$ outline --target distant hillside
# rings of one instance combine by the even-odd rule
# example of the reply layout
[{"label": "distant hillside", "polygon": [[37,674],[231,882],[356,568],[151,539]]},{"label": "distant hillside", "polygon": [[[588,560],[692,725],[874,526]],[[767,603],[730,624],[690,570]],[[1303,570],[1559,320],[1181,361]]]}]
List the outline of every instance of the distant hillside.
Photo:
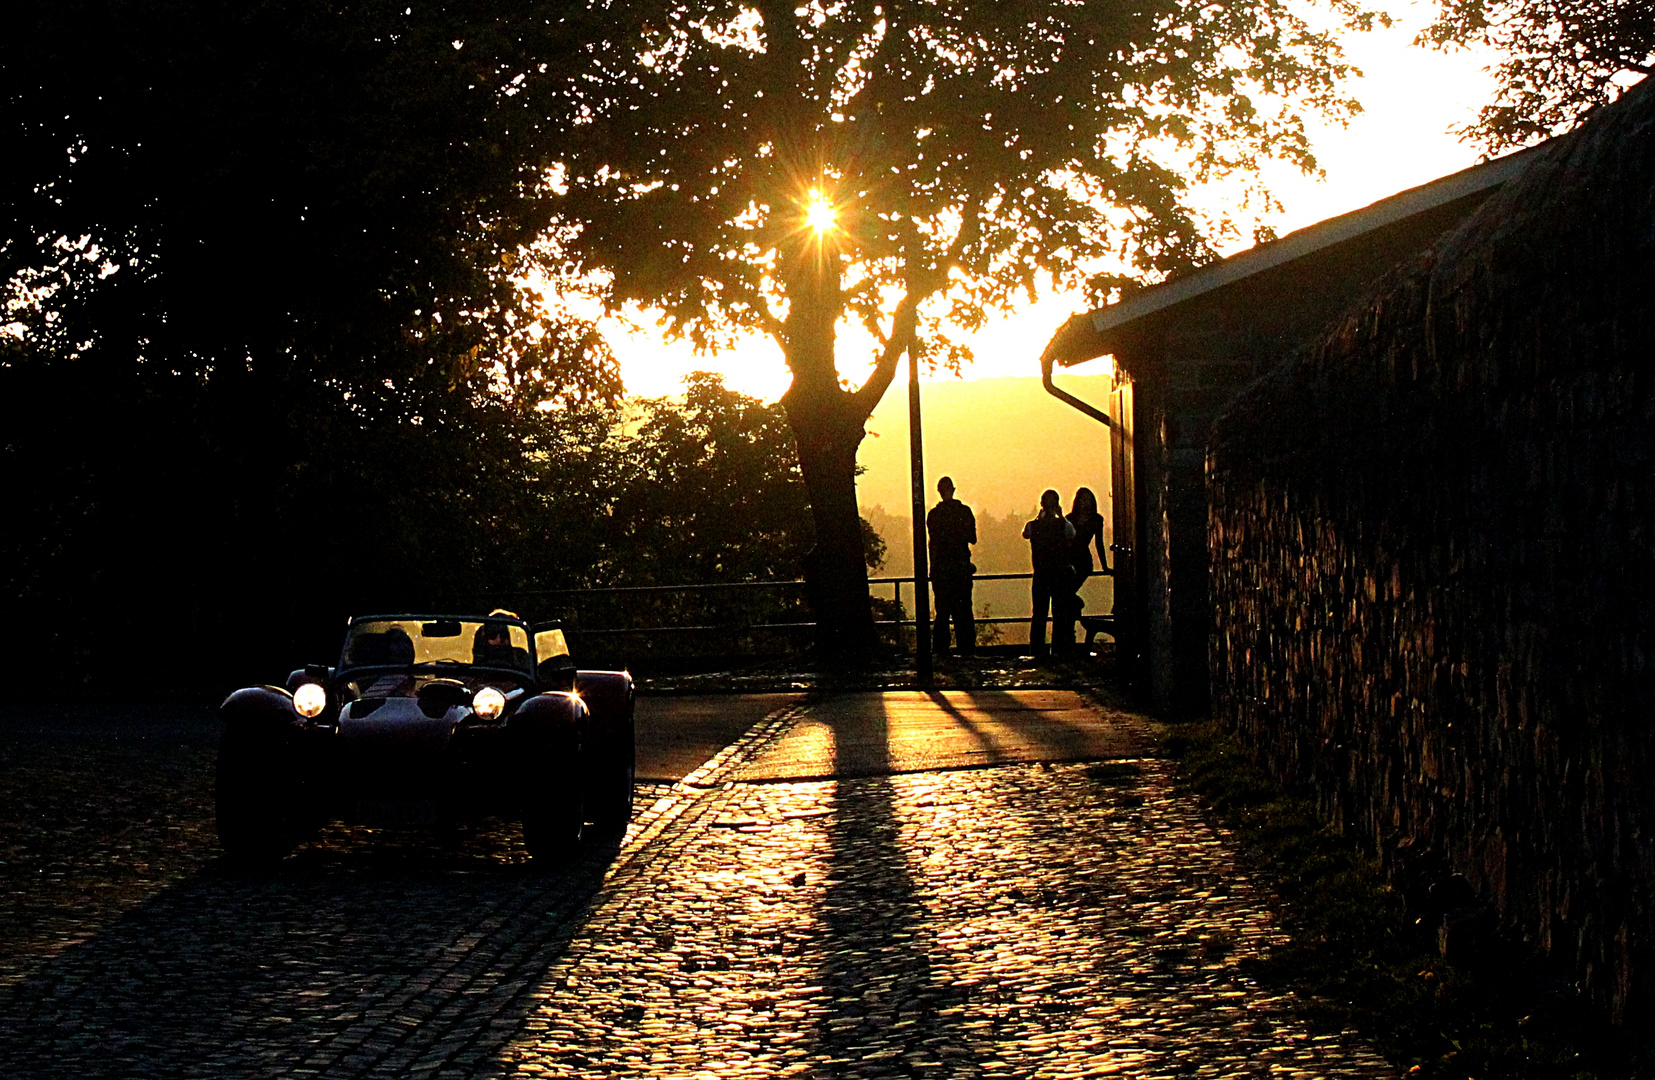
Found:
[{"label": "distant hillside", "polygon": [[[1036,377],[928,383],[922,387],[922,399],[927,506],[936,502],[935,481],[944,474],[954,478],[958,497],[977,512],[980,523],[985,515],[1014,518],[1018,526],[1037,511],[1040,492],[1049,487],[1059,490],[1066,510],[1077,486],[1086,485],[1096,493],[1107,521],[1109,514],[1109,444],[1107,428],[1047,394]],[[858,462],[867,470],[858,480],[859,501],[866,515],[874,506],[906,522],[909,512],[909,450],[906,389],[901,383],[893,386],[868,423]],[[1063,388],[1101,407],[1107,400],[1109,376],[1064,377]],[[907,550],[906,536],[894,536],[880,527],[894,554],[898,541]]]},{"label": "distant hillside", "polygon": [[[935,481],[949,474],[957,485],[957,496],[974,509],[980,539],[973,558],[981,573],[1018,573],[1030,570],[1028,544],[1021,537],[1022,524],[1037,512],[1040,492],[1049,487],[1059,490],[1066,511],[1078,486],[1089,486],[1097,496],[1108,528],[1111,519],[1108,429],[1047,394],[1037,378],[1006,378],[926,384],[922,389],[927,508],[937,501]],[[895,384],[871,419],[859,458],[866,471],[857,481],[862,513],[887,542],[886,566],[875,576],[899,576],[912,571],[906,388]],[[1025,616],[1030,607],[1027,582],[981,582],[974,593],[979,615]],[[1110,386],[1108,376],[1062,378],[1063,387],[1082,399],[1103,407]],[[1088,612],[1107,612],[1113,607],[1110,581],[1095,577],[1082,592]],[[1000,641],[1027,641],[1027,628],[1002,628]],[[879,586],[875,593],[889,597],[891,586]]]}]

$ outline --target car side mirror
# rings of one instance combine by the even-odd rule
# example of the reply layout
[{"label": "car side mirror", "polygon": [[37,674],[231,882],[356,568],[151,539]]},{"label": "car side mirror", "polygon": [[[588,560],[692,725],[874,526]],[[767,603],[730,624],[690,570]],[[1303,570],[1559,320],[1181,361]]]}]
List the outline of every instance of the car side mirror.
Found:
[{"label": "car side mirror", "polygon": [[545,690],[573,690],[577,668],[572,658],[566,656],[550,658],[539,663],[536,670],[536,680],[539,687]]}]

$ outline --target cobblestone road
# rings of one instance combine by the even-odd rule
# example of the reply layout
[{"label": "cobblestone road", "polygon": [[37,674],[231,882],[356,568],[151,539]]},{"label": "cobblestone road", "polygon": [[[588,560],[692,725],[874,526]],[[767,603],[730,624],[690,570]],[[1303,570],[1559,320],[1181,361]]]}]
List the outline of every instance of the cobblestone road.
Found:
[{"label": "cobblestone road", "polygon": [[623,842],[557,874],[529,868],[510,839],[484,833],[436,846],[363,845],[333,834],[263,877],[208,869],[47,963],[26,983],[0,991],[0,1077],[998,1076],[1391,1076],[1395,1072],[1353,1037],[1308,1033],[1285,1002],[1250,983],[1241,966],[1272,942],[1263,895],[1236,865],[1228,845],[1171,786],[1168,764],[1145,757],[774,783],[731,782],[799,718],[798,708],[778,712],[680,784],[646,786],[643,812]]}]

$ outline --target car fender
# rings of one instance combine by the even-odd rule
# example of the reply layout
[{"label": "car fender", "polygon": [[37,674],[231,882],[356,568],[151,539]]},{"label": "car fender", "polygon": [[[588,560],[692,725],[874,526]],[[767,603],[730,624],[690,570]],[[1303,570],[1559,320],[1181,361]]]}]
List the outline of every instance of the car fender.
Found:
[{"label": "car fender", "polygon": [[564,748],[577,750],[585,739],[591,715],[587,704],[575,693],[556,691],[538,694],[523,702],[510,716],[505,726],[518,744],[532,743],[536,745],[561,744]]},{"label": "car fender", "polygon": [[[234,847],[242,842],[280,846],[302,831],[316,805],[322,742],[328,732],[313,728],[296,711],[291,694],[278,687],[262,685],[233,692],[219,708],[223,726],[218,749],[215,788],[222,840],[227,826],[238,839],[226,841]],[[244,832],[247,828],[268,833],[261,841]],[[227,817],[236,823],[226,826]]]},{"label": "car fender", "polygon": [[593,710],[592,733],[589,740],[585,798],[590,819],[603,831],[624,831],[632,815],[635,787],[636,742],[634,721],[635,689],[630,673],[610,671],[577,671],[576,690]]},{"label": "car fender", "polygon": [[227,697],[220,707],[220,715],[226,727],[249,733],[263,732],[272,734],[302,728],[305,722],[297,713],[291,693],[272,685],[239,689]]},{"label": "car fender", "polygon": [[575,691],[592,711],[594,727],[613,733],[628,730],[632,722],[635,705],[635,684],[629,672],[599,671],[579,671],[576,676]]},{"label": "car fender", "polygon": [[298,714],[291,694],[279,687],[267,685],[241,689],[231,694],[219,708],[222,726],[219,750],[221,760],[231,756],[244,768],[255,768],[273,775],[287,773],[295,785],[306,787],[315,780],[314,772],[329,757],[336,729],[307,721]]}]

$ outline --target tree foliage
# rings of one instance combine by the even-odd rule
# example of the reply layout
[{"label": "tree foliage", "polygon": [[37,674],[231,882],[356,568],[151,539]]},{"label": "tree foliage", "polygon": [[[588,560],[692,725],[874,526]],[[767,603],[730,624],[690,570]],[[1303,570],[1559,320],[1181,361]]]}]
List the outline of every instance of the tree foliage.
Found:
[{"label": "tree foliage", "polygon": [[1496,68],[1498,88],[1495,100],[1484,106],[1465,132],[1492,152],[1530,144],[1572,128],[1591,109],[1612,100],[1635,78],[1655,73],[1655,7],[1646,0],[1439,0],[1439,17],[1421,38],[1440,47],[1477,45],[1490,47],[1502,56]]},{"label": "tree foliage", "polygon": [[[784,399],[815,517],[818,614],[853,641],[867,624],[852,474],[863,425],[908,349],[946,365],[964,355],[957,335],[1047,283],[1105,293],[1138,275],[1163,275],[1199,264],[1213,255],[1187,199],[1190,181],[1250,168],[1267,155],[1313,165],[1303,123],[1305,110],[1339,114],[1352,107],[1336,88],[1345,69],[1334,41],[1277,0],[1220,5],[1189,0],[1077,3],[854,0],[684,4],[675,0],[618,0],[603,6],[611,31],[592,45],[574,90],[576,118],[558,187],[557,213],[568,226],[561,249],[579,270],[606,274],[609,303],[660,306],[673,329],[714,348],[739,331],[760,331],[779,342],[794,379]],[[873,340],[872,372],[858,387],[845,384],[835,339],[845,324],[859,325]],[[1351,24],[1370,17],[1339,0],[1332,7]],[[832,228],[812,228],[811,208],[834,215]]]},{"label": "tree foliage", "polygon": [[[558,145],[557,72],[544,61],[569,52],[578,33],[556,5],[510,1],[416,10],[382,0],[344,5],[296,0],[230,6],[193,0],[129,4],[106,0],[34,1],[11,13],[0,46],[0,87],[7,123],[8,167],[0,177],[2,276],[11,283],[12,334],[58,359],[106,357],[112,370],[165,368],[210,381],[228,366],[321,382],[404,412],[422,380],[525,388],[528,393],[604,390],[613,368],[577,362],[564,327],[531,311],[513,274],[548,224],[538,184]],[[389,396],[377,393],[386,378],[403,386]]]},{"label": "tree foliage", "polygon": [[[548,500],[542,521],[573,543],[560,584],[565,586],[624,587],[790,582],[799,578],[815,539],[813,521],[790,429],[782,408],[726,388],[718,375],[700,372],[690,375],[684,397],[643,399],[611,414],[606,436],[583,441],[591,448],[575,463],[557,455],[539,459],[540,489]],[[583,627],[718,625],[722,627],[807,621],[797,588],[636,592],[555,600],[542,607],[546,615],[566,618]],[[614,661],[636,664],[646,655],[728,654],[738,643],[729,632],[701,636],[622,639],[635,650],[614,652]],[[863,520],[864,558],[875,569],[884,560],[884,540]],[[773,649],[792,640],[772,637],[743,640],[740,647]]]},{"label": "tree foliage", "polygon": [[[791,432],[783,409],[725,386],[720,375],[696,371],[687,378],[684,397],[645,399],[631,404],[616,421],[599,467],[608,525],[594,549],[603,553],[603,583],[660,585],[797,579],[813,543],[813,523]],[[885,542],[864,522],[864,560],[871,570],[883,565]]]},{"label": "tree foliage", "polygon": [[779,409],[724,387],[719,377],[702,372],[689,377],[684,400],[656,399],[642,403],[639,429],[620,446],[613,476],[613,581],[660,584],[796,578],[813,537],[808,502],[799,473],[791,434]]},{"label": "tree foliage", "polygon": [[9,8],[0,59],[7,165],[0,173],[0,426],[0,467],[11,504],[0,529],[5,601],[29,646],[56,635],[66,656],[90,624],[145,627],[133,640],[163,640],[175,630],[212,643],[251,606],[265,614],[237,642],[244,653],[263,630],[327,611],[374,602],[396,604],[435,581],[477,585],[506,573],[537,447],[565,440],[579,401],[600,402],[619,391],[615,367],[587,325],[545,312],[522,287],[550,218],[539,188],[558,148],[564,73],[555,63],[587,38],[582,5],[503,0],[448,6],[279,0],[227,5],[197,0],[26,0]]},{"label": "tree foliage", "polygon": [[[915,317],[921,348],[943,348],[950,332],[973,327],[987,310],[1012,304],[1043,280],[1107,291],[1121,280],[1096,268],[1123,260],[1138,272],[1166,275],[1212,257],[1184,195],[1193,179],[1253,167],[1262,156],[1281,156],[1313,168],[1302,115],[1349,109],[1336,84],[1346,70],[1331,36],[1313,31],[1284,4],[964,3],[702,4],[634,1],[605,5],[615,31],[592,49],[593,65],[575,90],[583,122],[575,129],[561,214],[581,228],[567,249],[612,277],[611,300],[663,305],[674,325],[706,345],[739,328],[772,334],[796,366],[797,308],[825,305],[891,341]],[[833,203],[838,228],[818,236],[804,222],[814,192]],[[918,307],[936,295],[940,300],[892,331],[892,308]]]}]

